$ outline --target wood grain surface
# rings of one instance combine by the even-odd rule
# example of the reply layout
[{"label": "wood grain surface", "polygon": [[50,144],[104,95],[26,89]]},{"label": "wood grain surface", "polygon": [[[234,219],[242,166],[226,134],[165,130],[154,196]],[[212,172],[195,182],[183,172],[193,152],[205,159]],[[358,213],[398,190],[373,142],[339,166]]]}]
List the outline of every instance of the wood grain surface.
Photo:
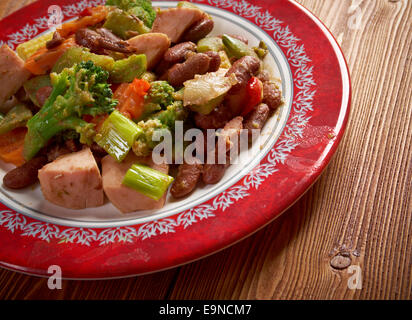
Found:
[{"label": "wood grain surface", "polygon": [[[217,254],[182,267],[150,275],[119,280],[97,281],[64,281],[62,290],[48,290],[47,279],[41,279],[0,269],[0,299],[408,299],[412,299],[412,108],[411,100],[412,84],[412,29],[412,0],[298,0],[322,20],[340,42],[349,65],[353,87],[352,112],[344,139],[330,164],[316,184],[290,209],[279,219],[247,239]],[[33,1],[28,0],[0,0],[0,18]],[[362,276],[361,289],[349,289],[354,270],[360,270]]]}]

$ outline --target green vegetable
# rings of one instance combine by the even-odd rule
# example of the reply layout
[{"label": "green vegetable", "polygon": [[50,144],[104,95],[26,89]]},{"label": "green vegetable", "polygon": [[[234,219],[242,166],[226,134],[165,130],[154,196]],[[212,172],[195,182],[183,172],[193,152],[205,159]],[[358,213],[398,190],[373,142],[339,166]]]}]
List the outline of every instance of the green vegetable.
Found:
[{"label": "green vegetable", "polygon": [[110,5],[115,6],[129,13],[134,15],[142,21],[147,27],[151,28],[156,17],[156,11],[153,9],[151,0],[106,0],[106,5]]},{"label": "green vegetable", "polygon": [[110,80],[115,83],[121,83],[132,82],[136,78],[140,78],[141,75],[146,71],[147,65],[146,55],[142,54],[138,55],[132,55],[125,59],[115,61],[114,66],[113,64],[113,69],[110,73]]},{"label": "green vegetable", "polygon": [[146,70],[147,63],[145,54],[137,55],[132,55],[125,59],[115,61],[113,58],[105,55],[99,55],[92,53],[87,49],[78,47],[71,47],[58,60],[52,70],[52,72],[60,73],[65,68],[69,68],[78,63],[87,61],[91,61],[96,65],[109,72],[111,82],[118,83],[130,82],[137,77],[140,77]]},{"label": "green vegetable", "polygon": [[226,95],[227,94],[222,94],[222,95],[215,98],[202,105],[192,105],[191,104],[190,109],[201,114],[206,115],[210,113],[217,107],[222,103]]},{"label": "green vegetable", "polygon": [[94,125],[81,119],[83,115],[89,115],[93,116],[111,113],[117,102],[112,99],[112,92],[107,82],[109,76],[108,72],[97,66],[91,61],[76,64],[71,68],[64,69],[60,74],[52,73],[51,78],[53,90],[50,96],[40,111],[27,122],[28,131],[26,135],[23,151],[24,158],[28,160],[32,159],[38,152],[42,148],[47,144],[52,137],[61,132],[67,130],[72,129],[80,134],[80,142],[84,144],[91,144],[93,136],[95,135]]},{"label": "green vegetable", "polygon": [[172,104],[174,101],[173,95],[175,91],[173,87],[166,81],[156,81],[152,82],[147,96],[145,97],[152,103],[158,104],[162,107],[166,107]]},{"label": "green vegetable", "polygon": [[115,110],[111,114],[104,122],[95,138],[96,143],[104,149],[115,159],[120,163],[126,157],[137,137],[142,133],[142,129],[137,126],[133,121],[122,115],[119,111]]},{"label": "green vegetable", "polygon": [[113,58],[105,55],[98,55],[90,52],[88,49],[79,47],[72,47],[65,51],[65,52],[58,60],[54,66],[51,72],[58,73],[62,72],[66,68],[70,68],[76,64],[87,61],[92,61],[95,65],[100,67],[107,71],[112,71],[115,62]]},{"label": "green vegetable", "polygon": [[50,77],[49,75],[40,75],[42,76],[37,76],[25,82],[23,86],[26,92],[33,103],[38,107],[42,107],[38,101],[37,98],[36,94],[39,89],[46,87],[52,87]]},{"label": "green vegetable", "polygon": [[225,50],[229,57],[234,57],[239,59],[240,58],[244,56],[252,56],[257,57],[256,53],[243,42],[227,35],[223,35],[222,38],[223,44],[225,48]]},{"label": "green vegetable", "polygon": [[197,46],[197,52],[202,53],[209,51],[219,52],[220,51],[224,50],[223,40],[219,37],[207,37],[198,41]]},{"label": "green vegetable", "polygon": [[150,154],[150,153],[160,141],[154,141],[153,136],[157,131],[162,130],[166,130],[170,132],[170,133],[174,132],[175,124],[176,121],[184,121],[187,117],[188,113],[186,109],[181,101],[175,101],[174,103],[167,107],[167,109],[159,112],[155,114],[150,117],[145,121],[141,121],[137,124],[142,130],[143,132],[137,139],[133,146],[133,150],[137,156],[146,156]]},{"label": "green vegetable", "polygon": [[28,120],[33,117],[31,110],[28,108],[23,104],[19,103],[10,110],[3,119],[0,120],[0,134],[3,134],[8,132],[16,128],[25,126]]},{"label": "green vegetable", "polygon": [[123,183],[124,185],[137,191],[157,201],[161,199],[174,179],[170,176],[144,165],[138,164],[134,164],[127,172],[124,178]]},{"label": "green vegetable", "polygon": [[124,39],[129,39],[130,30],[141,34],[150,32],[150,29],[140,20],[124,11],[119,9],[115,9],[108,14],[106,21],[102,27],[109,29],[116,35]]}]

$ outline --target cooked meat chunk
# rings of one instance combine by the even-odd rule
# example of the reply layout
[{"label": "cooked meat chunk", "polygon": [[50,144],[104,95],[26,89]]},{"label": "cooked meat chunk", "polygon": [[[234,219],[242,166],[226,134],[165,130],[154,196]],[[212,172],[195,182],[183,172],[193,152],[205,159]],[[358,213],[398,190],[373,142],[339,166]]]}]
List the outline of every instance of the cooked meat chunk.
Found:
[{"label": "cooked meat chunk", "polygon": [[195,23],[204,18],[204,14],[201,10],[194,8],[172,8],[163,10],[159,13],[156,18],[153,25],[152,32],[163,33],[167,35],[172,43],[178,43],[182,36],[185,32],[191,26]]},{"label": "cooked meat chunk", "polygon": [[102,53],[103,50],[107,50],[124,53],[132,53],[134,49],[132,49],[127,42],[117,38],[113,35],[109,35],[110,31],[104,29],[100,29],[100,33],[89,29],[84,28],[77,31],[75,35],[76,43],[84,47],[89,48],[93,52],[98,53]]},{"label": "cooked meat chunk", "polygon": [[117,207],[121,212],[126,213],[142,210],[160,209],[165,205],[166,193],[162,199],[157,201],[134,190],[123,185],[122,182],[126,173],[134,163],[138,163],[145,164],[158,171],[168,174],[169,168],[168,164],[160,165],[153,163],[151,157],[143,158],[139,158],[131,152],[122,163],[118,163],[114,158],[108,155],[102,159],[102,165],[103,187],[106,195],[115,207]]},{"label": "cooked meat chunk", "polygon": [[38,176],[40,181],[41,189],[46,199],[54,204],[71,209],[82,209],[101,206],[104,202],[104,195],[102,185],[102,177],[92,153],[88,147],[81,151],[64,155],[43,167],[39,172]]},{"label": "cooked meat chunk", "polygon": [[147,33],[132,38],[127,41],[134,50],[136,54],[145,54],[147,61],[147,68],[150,69],[157,65],[164,55],[166,51],[170,46],[171,43],[169,39],[166,34],[160,33]]}]

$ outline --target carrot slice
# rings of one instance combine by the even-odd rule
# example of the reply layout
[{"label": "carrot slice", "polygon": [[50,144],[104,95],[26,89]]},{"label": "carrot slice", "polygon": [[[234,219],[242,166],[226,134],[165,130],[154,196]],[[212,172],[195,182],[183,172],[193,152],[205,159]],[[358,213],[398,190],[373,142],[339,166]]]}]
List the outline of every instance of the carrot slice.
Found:
[{"label": "carrot slice", "polygon": [[25,163],[23,156],[23,149],[25,136],[27,132],[27,128],[23,127],[22,128],[18,128],[11,131],[0,136],[0,159],[7,163],[11,163],[17,166],[20,166]]},{"label": "carrot slice", "polygon": [[53,49],[49,50],[45,47],[38,50],[35,54],[28,58],[25,64],[25,68],[35,75],[41,75],[45,74],[54,66],[57,61],[66,50],[72,46],[76,45],[75,41],[73,37],[66,39],[60,46]]},{"label": "carrot slice", "polygon": [[116,90],[114,94],[114,99],[119,101],[117,108],[122,114],[131,119],[137,119],[143,114],[144,108],[144,97],[148,92],[150,88],[150,83],[142,79],[135,79],[132,83],[128,84],[121,84]]}]

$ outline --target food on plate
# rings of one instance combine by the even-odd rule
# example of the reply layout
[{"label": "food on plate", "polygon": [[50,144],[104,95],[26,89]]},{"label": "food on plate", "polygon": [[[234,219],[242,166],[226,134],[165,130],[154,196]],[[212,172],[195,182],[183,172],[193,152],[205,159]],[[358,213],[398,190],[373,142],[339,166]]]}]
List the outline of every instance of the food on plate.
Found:
[{"label": "food on plate", "polygon": [[[185,197],[202,185],[215,184],[221,180],[230,164],[232,153],[243,129],[248,131],[246,137],[255,129],[262,129],[269,118],[282,105],[282,92],[263,62],[269,51],[262,40],[254,48],[243,35],[229,34],[213,35],[214,22],[212,17],[190,2],[179,2],[175,8],[161,9],[153,7],[150,0],[107,0],[105,5],[88,8],[76,19],[63,24],[53,32],[21,44],[13,51],[5,43],[0,49],[0,160],[17,166],[4,176],[3,183],[7,189],[25,189],[39,181],[44,198],[55,205],[76,210],[103,206],[106,198],[122,213],[159,209],[165,205],[169,188],[171,197],[179,199]],[[185,158],[179,160],[178,151],[189,152],[188,144],[179,142],[176,133],[186,133],[192,129],[197,129],[196,137],[201,138],[190,161]],[[207,139],[207,132],[212,129],[219,129],[211,139]],[[168,158],[167,145],[171,141],[172,156]],[[205,162],[205,155],[217,162]],[[218,162],[223,154],[224,163]]]}]

